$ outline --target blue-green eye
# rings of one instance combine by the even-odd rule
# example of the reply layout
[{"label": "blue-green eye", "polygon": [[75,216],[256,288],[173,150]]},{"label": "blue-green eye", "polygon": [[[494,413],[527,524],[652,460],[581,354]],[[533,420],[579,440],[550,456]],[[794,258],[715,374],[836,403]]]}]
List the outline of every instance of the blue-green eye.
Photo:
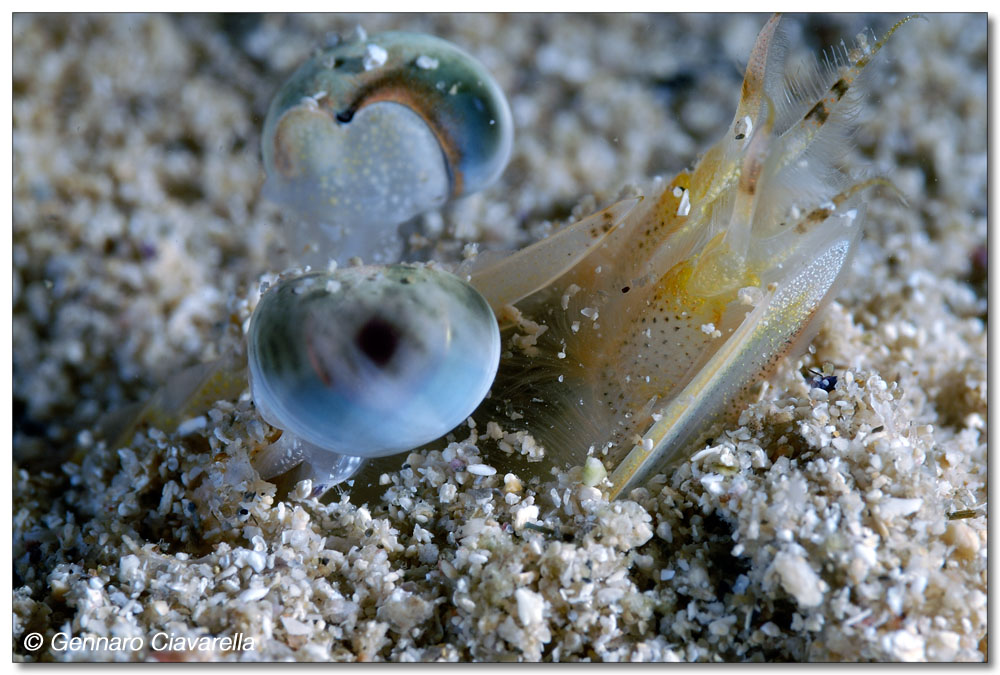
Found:
[{"label": "blue-green eye", "polygon": [[[265,293],[252,317],[247,343],[253,398],[264,419],[304,443],[289,447],[317,467],[351,459],[343,472],[352,473],[362,458],[388,455],[412,449],[444,435],[471,414],[489,391],[499,363],[500,337],[497,322],[489,305],[475,289],[448,272],[425,267],[397,265],[385,267],[360,267],[313,273],[280,282]],[[327,485],[347,477],[334,471]],[[291,457],[274,457],[271,464],[291,461]]]},{"label": "blue-green eye", "polygon": [[513,140],[513,126],[509,106],[498,84],[482,64],[453,44],[433,36],[401,32],[390,32],[353,40],[318,53],[299,68],[273,99],[264,127],[263,158],[268,177],[264,195],[297,211],[304,220],[347,230],[373,230],[370,234],[353,235],[362,241],[356,254],[364,255],[366,243],[379,239],[379,234],[424,211],[440,206],[452,198],[483,189],[501,174],[509,158]]}]

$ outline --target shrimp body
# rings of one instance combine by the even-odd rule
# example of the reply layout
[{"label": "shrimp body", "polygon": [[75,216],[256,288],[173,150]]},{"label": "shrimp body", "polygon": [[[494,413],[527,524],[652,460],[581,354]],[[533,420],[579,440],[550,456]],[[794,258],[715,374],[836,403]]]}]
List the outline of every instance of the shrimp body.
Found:
[{"label": "shrimp body", "polygon": [[[602,456],[611,471],[612,495],[626,494],[660,470],[687,457],[701,436],[737,411],[751,385],[767,375],[777,362],[811,337],[816,317],[835,294],[861,234],[864,211],[861,192],[886,180],[854,181],[836,166],[847,143],[859,76],[901,21],[871,47],[864,39],[796,80],[785,78],[777,15],[764,26],[750,55],[736,113],[725,135],[688,171],[654,185],[648,198],[622,200],[520,251],[498,258],[483,257],[462,264],[454,271],[481,296],[499,322],[504,344],[491,393],[473,414],[484,421],[500,420],[511,430],[527,430],[545,449],[551,465],[581,465],[589,455]],[[247,356],[240,352],[175,375],[147,404],[125,411],[109,424],[108,442],[123,444],[141,422],[169,429],[218,397],[235,397],[246,384]],[[301,444],[258,453],[255,462],[269,476],[300,462],[324,490],[358,467],[328,466]],[[402,332],[453,335],[447,324],[435,327],[404,312],[389,311]],[[276,322],[287,334],[273,351],[294,353],[297,332],[312,330],[308,321]],[[414,423],[388,412],[379,420],[400,439]],[[330,435],[321,413],[299,436],[316,440]],[[323,360],[319,380],[338,370],[342,348]],[[363,455],[352,446],[364,433],[357,431],[340,440],[344,456]],[[260,305],[286,310],[296,299],[288,295]],[[433,287],[442,277],[414,300],[420,305],[435,304]],[[365,305],[363,296],[337,296],[345,308]],[[287,403],[280,397],[257,402],[263,410],[274,410]],[[321,335],[306,335],[305,345],[319,344]],[[318,364],[307,347],[305,363]],[[428,440],[426,434],[412,441],[413,447]],[[446,396],[429,397],[440,404]]]},{"label": "shrimp body", "polygon": [[626,493],[666,466],[687,456],[684,451],[715,422],[737,411],[749,386],[764,377],[783,356],[810,337],[813,320],[837,290],[861,232],[864,210],[859,194],[882,180],[855,183],[836,166],[856,101],[853,85],[888,36],[869,48],[864,42],[799,81],[784,82],[777,15],[762,28],[749,60],[736,114],[726,134],[705,153],[692,171],[684,171],[633,210],[595,250],[559,279],[516,305],[523,315],[541,326],[525,350],[523,336],[509,335],[511,347],[501,366],[490,405],[536,436],[556,463],[581,464],[587,454],[606,455],[605,463],[614,466],[612,495]]}]

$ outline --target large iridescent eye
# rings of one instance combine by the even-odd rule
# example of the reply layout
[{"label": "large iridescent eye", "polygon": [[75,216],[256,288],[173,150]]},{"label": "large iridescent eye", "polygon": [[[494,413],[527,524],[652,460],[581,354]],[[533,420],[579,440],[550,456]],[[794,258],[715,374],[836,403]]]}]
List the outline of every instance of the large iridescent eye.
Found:
[{"label": "large iridescent eye", "polygon": [[307,222],[321,225],[339,238],[337,254],[377,258],[378,244],[395,231],[395,226],[452,198],[483,189],[501,174],[509,158],[514,136],[510,108],[498,84],[481,63],[451,43],[429,35],[391,31],[369,37],[362,36],[318,53],[301,66],[279,91],[272,102],[265,122],[262,146],[267,179],[265,195],[294,209]]},{"label": "large iridescent eye", "polygon": [[[355,462],[344,471],[349,475],[361,462],[356,458],[388,455],[412,449],[444,435],[470,415],[487,394],[499,363],[500,341],[498,325],[490,306],[476,290],[450,273],[427,267],[395,265],[386,267],[359,267],[307,274],[278,283],[264,294],[252,317],[248,339],[248,354],[253,398],[265,420],[302,442],[290,448],[316,466],[325,462],[328,467],[346,457]],[[333,482],[347,477],[334,472]],[[279,464],[289,458],[274,457]],[[330,452],[334,457],[315,457]]]}]

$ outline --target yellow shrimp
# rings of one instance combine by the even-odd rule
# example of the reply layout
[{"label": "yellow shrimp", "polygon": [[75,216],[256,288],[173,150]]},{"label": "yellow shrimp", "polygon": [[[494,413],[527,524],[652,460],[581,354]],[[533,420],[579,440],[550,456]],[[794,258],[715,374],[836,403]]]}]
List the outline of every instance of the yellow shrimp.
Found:
[{"label": "yellow shrimp", "polygon": [[[474,414],[483,421],[500,421],[507,430],[524,429],[545,447],[550,465],[577,466],[593,454],[611,468],[612,497],[624,494],[664,468],[687,457],[708,428],[738,411],[747,391],[781,359],[811,337],[817,315],[837,291],[861,233],[864,211],[860,193],[876,185],[892,185],[881,178],[856,182],[836,168],[837,149],[846,144],[858,77],[904,19],[872,46],[864,40],[798,81],[785,79],[776,15],[762,28],[750,56],[734,120],[723,137],[705,153],[692,171],[683,171],[667,184],[655,185],[651,198],[623,200],[519,252],[499,258],[485,256],[459,267],[457,273],[478,290],[500,320],[505,347],[491,394]],[[141,421],[169,429],[215,398],[236,396],[246,383],[246,356],[242,353],[177,374],[144,406],[123,416],[107,436],[111,443],[124,443]],[[258,466],[265,478],[311,458],[308,453]],[[325,476],[323,468],[315,465],[299,477]]]},{"label": "yellow shrimp", "polygon": [[587,455],[602,456],[611,468],[612,496],[625,494],[665,467],[690,455],[698,438],[716,422],[736,412],[750,385],[767,375],[776,362],[810,338],[816,316],[836,292],[861,233],[864,210],[859,193],[888,181],[877,179],[856,183],[834,166],[851,120],[857,78],[905,18],[871,47],[861,37],[855,50],[838,55],[801,81],[785,84],[777,14],[762,28],[749,59],[736,113],[727,133],[704,154],[693,170],[681,173],[634,210],[597,248],[564,276],[516,305],[523,315],[540,325],[526,350],[524,339],[512,336],[509,356],[502,361],[485,418],[507,415],[510,427],[528,429],[556,464],[580,464]]}]

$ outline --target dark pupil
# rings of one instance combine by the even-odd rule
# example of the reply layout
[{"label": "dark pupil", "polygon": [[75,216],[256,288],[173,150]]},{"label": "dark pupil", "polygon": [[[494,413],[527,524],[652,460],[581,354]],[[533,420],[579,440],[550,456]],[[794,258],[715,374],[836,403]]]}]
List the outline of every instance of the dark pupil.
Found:
[{"label": "dark pupil", "polygon": [[366,322],[356,336],[356,343],[359,349],[377,366],[384,367],[392,358],[398,347],[400,336],[398,329],[392,324],[378,317],[374,317]]}]

